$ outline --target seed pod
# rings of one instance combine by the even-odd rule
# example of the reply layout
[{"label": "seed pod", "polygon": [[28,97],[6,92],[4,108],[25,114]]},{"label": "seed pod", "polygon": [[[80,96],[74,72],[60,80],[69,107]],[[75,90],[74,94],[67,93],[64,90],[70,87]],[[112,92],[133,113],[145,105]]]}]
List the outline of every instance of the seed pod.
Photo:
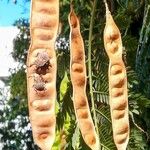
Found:
[{"label": "seed pod", "polygon": [[73,88],[73,100],[76,117],[78,122],[81,133],[86,144],[93,150],[99,150],[99,142],[98,137],[96,133],[92,119],[89,108],[86,93],[86,71],[85,58],[84,45],[82,37],[80,31],[80,26],[79,21],[77,17],[72,8],[68,18],[70,27],[70,70],[71,80]]},{"label": "seed pod", "polygon": [[122,52],[123,50],[121,36],[120,32],[113,19],[109,10],[108,9],[107,3],[105,3],[106,5],[106,25],[104,31],[104,45],[110,61],[109,64],[109,69],[108,73],[109,81],[109,90],[110,98],[109,98],[111,113],[112,124],[114,141],[118,150],[126,150],[129,138],[129,123],[128,108],[128,104],[127,83],[127,78],[126,71],[124,63],[122,59]]},{"label": "seed pod", "polygon": [[30,25],[31,43],[28,53],[27,60],[27,75],[28,100],[29,111],[31,126],[32,126],[33,136],[35,143],[43,150],[49,150],[51,149],[55,139],[55,130],[56,122],[55,111],[56,89],[56,72],[57,68],[56,63],[55,44],[59,22],[59,0],[32,0]]}]

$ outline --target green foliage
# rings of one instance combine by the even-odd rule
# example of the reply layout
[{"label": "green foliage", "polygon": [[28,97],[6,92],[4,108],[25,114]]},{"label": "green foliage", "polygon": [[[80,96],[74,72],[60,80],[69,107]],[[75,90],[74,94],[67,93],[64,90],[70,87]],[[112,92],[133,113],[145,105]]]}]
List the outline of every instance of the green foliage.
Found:
[{"label": "green foliage", "polygon": [[128,150],[145,150],[149,149],[147,144],[144,142],[142,141],[145,140],[146,142],[146,139],[142,133],[141,131],[137,130],[138,129],[134,127],[132,128],[131,129],[131,134],[130,132],[131,135],[129,141],[129,145]]},{"label": "green foliage", "polygon": [[[3,144],[3,149],[6,150],[12,150],[17,148],[17,150],[22,150],[22,146],[23,147],[27,149],[32,148],[36,149],[36,146],[33,144],[32,133],[29,123],[29,120],[27,116],[28,115],[26,105],[21,102],[20,101],[19,97],[16,97],[12,99],[9,100],[11,101],[6,101],[7,97],[3,97],[2,100],[4,103],[4,104],[0,111],[1,113],[0,121],[2,126],[1,127],[0,132],[1,136],[2,134],[1,141]],[[6,94],[8,94],[7,92]]]},{"label": "green foliage", "polygon": [[27,89],[26,84],[27,86],[26,80],[26,76],[25,71],[24,69],[21,69],[17,70],[14,74],[13,72],[9,78],[10,79],[9,83],[10,81],[10,91],[12,96],[17,96],[21,98],[19,99],[27,99]]},{"label": "green foliage", "polygon": [[14,43],[13,45],[13,49],[12,56],[14,59],[14,60],[19,62],[20,63],[25,64],[26,62],[27,55],[27,51],[29,47],[29,39],[30,41],[29,32],[29,23],[27,19],[21,19],[17,21],[14,24],[19,30],[20,31],[18,35],[14,40],[13,43]]},{"label": "green foliage", "polygon": [[79,128],[77,125],[74,133],[72,137],[72,146],[74,150],[78,150],[79,149],[80,139],[80,135],[79,137],[80,133]]},{"label": "green foliage", "polygon": [[69,81],[67,75],[66,71],[63,79],[61,82],[60,87],[60,102],[61,102],[67,91]]}]

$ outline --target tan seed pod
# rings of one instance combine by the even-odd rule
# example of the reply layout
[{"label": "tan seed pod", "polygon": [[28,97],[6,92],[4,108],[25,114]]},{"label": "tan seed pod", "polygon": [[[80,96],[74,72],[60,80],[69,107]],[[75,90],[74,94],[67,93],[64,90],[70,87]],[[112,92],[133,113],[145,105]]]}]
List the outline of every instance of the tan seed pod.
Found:
[{"label": "tan seed pod", "polygon": [[55,44],[59,23],[59,0],[31,0],[31,14],[30,25],[31,43],[30,47],[28,51],[27,62],[27,79],[28,97],[28,101],[30,120],[32,128],[34,141],[42,150],[49,150],[51,149],[55,139],[55,130],[56,122],[55,111],[56,89],[56,72],[57,68],[56,63]]},{"label": "tan seed pod", "polygon": [[109,81],[109,88],[110,98],[109,98],[111,113],[112,124],[114,141],[118,150],[126,150],[129,138],[129,126],[128,105],[128,101],[127,86],[127,82],[126,71],[124,63],[122,59],[122,52],[123,50],[121,36],[120,32],[112,17],[107,5],[106,1],[105,0],[106,10],[106,23],[104,31],[104,45],[110,61],[109,64],[109,69],[108,73]]},{"label": "tan seed pod", "polygon": [[82,136],[86,144],[93,150],[99,150],[99,140],[96,133],[95,129],[90,112],[88,104],[88,102],[86,94],[86,71],[85,58],[84,45],[82,37],[80,31],[80,26],[79,21],[74,11],[73,12],[73,8],[71,8],[71,11],[68,18],[70,27],[70,70],[71,80],[73,88],[73,100],[76,117],[81,131]]}]

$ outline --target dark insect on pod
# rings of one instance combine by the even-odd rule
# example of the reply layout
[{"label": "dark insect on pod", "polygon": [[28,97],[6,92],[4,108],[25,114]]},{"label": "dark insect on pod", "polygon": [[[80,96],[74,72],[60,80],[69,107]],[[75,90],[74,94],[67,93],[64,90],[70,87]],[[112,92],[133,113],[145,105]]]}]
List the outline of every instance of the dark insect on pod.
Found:
[{"label": "dark insect on pod", "polygon": [[36,58],[37,56],[37,58],[34,63],[29,66],[35,65],[36,67],[36,73],[39,74],[44,74],[42,75],[46,74],[47,69],[48,71],[49,66],[52,67],[50,63],[50,59],[48,53],[45,51],[41,52],[38,52]]},{"label": "dark insect on pod", "polygon": [[41,52],[38,52],[37,55],[37,61],[36,59],[35,63],[38,67],[42,67],[43,66],[49,62],[49,57],[47,52],[45,51]]},{"label": "dark insect on pod", "polygon": [[34,77],[34,85],[33,86],[36,91],[45,91],[46,90],[45,85],[46,82],[44,80],[41,76],[36,76],[38,77]]}]

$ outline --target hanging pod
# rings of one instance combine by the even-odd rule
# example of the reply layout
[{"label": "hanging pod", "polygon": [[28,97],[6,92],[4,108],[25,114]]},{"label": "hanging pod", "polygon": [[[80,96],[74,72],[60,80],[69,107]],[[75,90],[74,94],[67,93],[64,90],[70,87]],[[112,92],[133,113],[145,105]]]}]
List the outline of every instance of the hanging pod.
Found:
[{"label": "hanging pod", "polygon": [[122,59],[122,52],[123,50],[121,36],[120,32],[113,19],[109,10],[106,2],[105,1],[106,9],[106,23],[104,31],[104,46],[109,58],[109,68],[108,72],[109,84],[109,99],[111,114],[113,133],[113,135],[114,141],[118,150],[126,150],[129,138],[129,124],[128,107],[128,103],[127,82],[127,78],[126,69],[124,63]]},{"label": "hanging pod", "polygon": [[56,63],[55,44],[57,33],[59,22],[59,0],[31,0],[31,11],[30,26],[31,42],[30,47],[28,51],[27,62],[27,77],[28,99],[28,103],[30,120],[32,128],[33,136],[35,143],[43,150],[49,150],[51,149],[55,139],[55,130],[56,122],[55,111],[56,89],[56,72],[57,68]]},{"label": "hanging pod", "polygon": [[90,112],[90,111],[86,94],[86,84],[87,78],[86,73],[85,56],[84,45],[82,37],[80,31],[80,26],[79,21],[71,5],[71,10],[69,15],[68,17],[70,28],[70,72],[71,80],[73,88],[73,102],[76,116],[79,127],[81,131],[82,136],[86,144],[93,150],[99,150],[99,140],[97,135],[95,129]]}]

